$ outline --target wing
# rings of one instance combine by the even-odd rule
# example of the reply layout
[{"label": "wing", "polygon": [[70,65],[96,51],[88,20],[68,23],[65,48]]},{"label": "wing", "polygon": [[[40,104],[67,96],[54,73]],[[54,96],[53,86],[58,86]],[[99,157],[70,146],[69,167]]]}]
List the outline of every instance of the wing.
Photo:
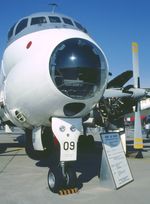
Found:
[{"label": "wing", "polygon": [[127,70],[129,71],[126,71],[122,73],[110,81],[108,83],[107,88],[120,88],[124,86],[124,84],[126,84],[133,76],[133,71],[131,70]]}]

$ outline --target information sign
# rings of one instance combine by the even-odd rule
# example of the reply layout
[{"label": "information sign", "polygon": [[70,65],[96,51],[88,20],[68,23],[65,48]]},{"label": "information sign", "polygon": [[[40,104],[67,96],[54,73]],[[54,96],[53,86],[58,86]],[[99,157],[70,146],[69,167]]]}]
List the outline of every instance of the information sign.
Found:
[{"label": "information sign", "polygon": [[[132,181],[133,181],[133,179],[127,160],[124,152],[119,134],[119,133],[112,132],[110,133],[103,133],[102,132],[101,137],[103,148],[103,155],[101,165],[100,180],[101,178],[103,182],[107,178],[112,178],[113,183],[114,181],[115,187],[116,189],[120,188],[125,185]],[[106,175],[106,171],[108,173],[110,172],[111,175]],[[101,171],[105,171],[105,173],[103,172]],[[108,168],[110,169],[105,169]],[[102,179],[101,177],[102,175]]]}]

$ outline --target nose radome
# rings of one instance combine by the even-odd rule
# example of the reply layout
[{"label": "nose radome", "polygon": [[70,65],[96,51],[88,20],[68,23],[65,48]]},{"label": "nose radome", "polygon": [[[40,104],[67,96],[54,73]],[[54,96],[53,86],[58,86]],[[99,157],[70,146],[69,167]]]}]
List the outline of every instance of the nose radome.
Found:
[{"label": "nose radome", "polygon": [[49,67],[51,77],[56,87],[64,94],[74,99],[84,99],[93,97],[97,91],[99,91],[104,82],[105,82],[107,69],[107,64],[104,56],[100,49],[95,45],[89,41],[84,39],[76,38],[72,38],[64,41],[59,44],[54,50],[50,58]]}]

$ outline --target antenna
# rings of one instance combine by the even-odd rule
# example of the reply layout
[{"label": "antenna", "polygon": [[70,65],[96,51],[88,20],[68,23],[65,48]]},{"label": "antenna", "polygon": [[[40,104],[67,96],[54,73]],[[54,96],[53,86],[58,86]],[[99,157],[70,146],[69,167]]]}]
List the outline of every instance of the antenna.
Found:
[{"label": "antenna", "polygon": [[55,3],[49,3],[51,4],[47,4],[50,5],[52,8],[52,13],[55,13],[56,6],[57,7],[59,6]]}]

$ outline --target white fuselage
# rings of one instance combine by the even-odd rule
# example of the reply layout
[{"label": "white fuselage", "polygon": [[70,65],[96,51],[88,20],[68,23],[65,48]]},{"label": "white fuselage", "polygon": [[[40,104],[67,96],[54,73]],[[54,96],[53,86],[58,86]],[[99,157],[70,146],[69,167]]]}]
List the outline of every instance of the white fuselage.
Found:
[{"label": "white fuselage", "polygon": [[[67,39],[74,38],[80,38],[85,39],[93,43],[98,47],[94,41],[86,34],[78,30],[68,29],[48,29],[35,32],[25,35],[8,45],[4,53],[2,62],[1,73],[1,79],[0,83],[1,87],[1,96],[5,111],[5,115],[16,125],[24,127],[28,127],[44,125],[49,125],[49,120],[52,116],[59,117],[65,117],[63,109],[64,105],[68,103],[77,102],[82,102],[85,104],[85,108],[82,111],[75,115],[75,117],[80,117],[84,116],[89,113],[92,108],[98,101],[101,97],[105,89],[106,84],[107,80],[102,86],[101,89],[97,92],[95,96],[87,99],[73,99],[65,95],[58,90],[52,80],[49,73],[49,63],[50,57],[53,51],[58,44],[63,41]],[[27,44],[31,44],[31,46],[27,48]]]}]

